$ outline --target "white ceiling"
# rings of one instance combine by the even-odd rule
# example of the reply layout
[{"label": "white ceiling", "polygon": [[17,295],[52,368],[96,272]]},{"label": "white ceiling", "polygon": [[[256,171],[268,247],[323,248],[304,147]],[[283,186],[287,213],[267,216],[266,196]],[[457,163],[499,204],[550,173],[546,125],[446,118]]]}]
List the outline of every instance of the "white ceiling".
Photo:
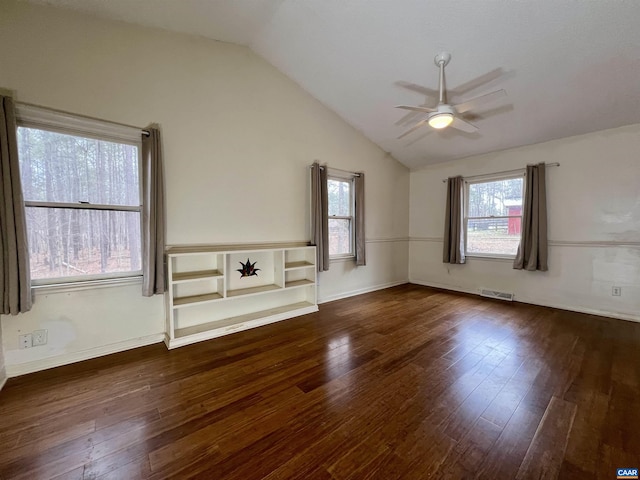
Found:
[{"label": "white ceiling", "polygon": [[[472,155],[640,122],[640,1],[634,0],[429,0],[33,0],[128,22],[199,35],[249,46],[372,140],[410,168]],[[453,103],[504,87],[509,97],[486,108],[473,121],[480,129],[479,134],[467,135],[450,129],[435,132],[426,127],[399,141],[395,138],[407,128],[394,124],[407,113],[393,108],[397,104],[437,103],[396,83],[410,82],[437,89],[438,72],[432,58],[440,51],[449,51],[453,57],[446,71],[448,87],[453,88],[500,67],[502,75],[461,95],[449,95]]]}]

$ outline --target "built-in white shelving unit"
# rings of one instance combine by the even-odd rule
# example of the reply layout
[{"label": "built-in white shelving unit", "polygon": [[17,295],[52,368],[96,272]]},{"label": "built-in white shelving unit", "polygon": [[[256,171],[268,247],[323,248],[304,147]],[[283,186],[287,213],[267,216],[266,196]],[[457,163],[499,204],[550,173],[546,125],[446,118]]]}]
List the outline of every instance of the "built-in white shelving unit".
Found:
[{"label": "built-in white shelving unit", "polygon": [[[296,244],[259,246],[254,245],[232,246],[172,247],[167,251],[168,289],[166,294],[167,312],[167,329],[165,339],[168,349],[225,335],[317,311],[317,276],[315,247]],[[239,270],[248,261],[256,266],[257,275],[241,277]]]}]

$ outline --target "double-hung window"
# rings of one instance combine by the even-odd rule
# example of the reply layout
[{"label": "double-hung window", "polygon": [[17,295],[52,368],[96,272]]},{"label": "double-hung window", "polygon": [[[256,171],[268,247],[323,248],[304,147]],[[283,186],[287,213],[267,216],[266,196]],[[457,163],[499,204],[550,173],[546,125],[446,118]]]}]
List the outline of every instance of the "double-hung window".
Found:
[{"label": "double-hung window", "polygon": [[352,176],[346,177],[341,177],[329,174],[327,183],[328,193],[328,216],[329,238],[329,252],[330,258],[348,258],[355,256],[354,239],[354,182]]},{"label": "double-hung window", "polygon": [[32,284],[59,283],[141,275],[141,219],[140,130],[36,108],[24,106],[17,108],[19,161],[27,223],[27,232]]},{"label": "double-hung window", "polygon": [[465,241],[465,252],[467,256],[498,257],[512,258],[516,255],[521,236],[522,215],[523,207],[524,171],[522,174],[498,177],[488,179],[467,181],[465,185],[464,219]]}]

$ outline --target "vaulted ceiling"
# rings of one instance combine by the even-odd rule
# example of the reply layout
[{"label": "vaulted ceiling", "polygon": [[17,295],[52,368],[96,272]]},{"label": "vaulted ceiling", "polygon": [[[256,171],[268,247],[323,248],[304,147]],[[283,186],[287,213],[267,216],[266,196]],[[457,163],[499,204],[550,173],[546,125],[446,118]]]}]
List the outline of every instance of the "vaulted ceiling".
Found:
[{"label": "vaulted ceiling", "polygon": [[[491,151],[540,142],[640,122],[640,3],[636,0],[519,0],[238,0],[32,0],[105,17],[197,35],[250,47],[372,140],[410,168]],[[409,127],[395,124],[407,114],[393,107],[398,104],[437,104],[437,99],[402,86],[403,81],[437,90],[438,72],[432,58],[440,51],[451,52],[452,59],[446,70],[446,85],[452,89],[449,100],[455,103],[502,88],[509,96],[466,117],[481,129],[474,135],[447,129],[438,132],[426,126],[398,141],[396,137]]]}]

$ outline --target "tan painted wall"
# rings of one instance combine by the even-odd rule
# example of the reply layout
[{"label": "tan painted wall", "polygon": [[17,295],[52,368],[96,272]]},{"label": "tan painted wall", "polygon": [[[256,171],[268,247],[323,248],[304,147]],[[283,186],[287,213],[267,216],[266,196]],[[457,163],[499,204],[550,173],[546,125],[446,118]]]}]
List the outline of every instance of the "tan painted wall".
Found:
[{"label": "tan painted wall", "polygon": [[[513,292],[517,300],[532,303],[580,311],[592,312],[640,321],[640,164],[638,160],[640,149],[640,125],[634,125],[468,158],[411,172],[410,251],[410,280],[414,282],[476,293],[482,287]],[[547,184],[549,235],[549,272],[531,272],[512,270],[512,262],[470,258],[466,265],[447,265],[442,263],[442,247],[446,186],[441,179],[457,175],[470,176],[519,168],[543,161],[548,163],[559,162],[561,167],[547,169]],[[622,296],[614,298],[611,294],[613,285],[622,287]]]},{"label": "tan painted wall", "polygon": [[[409,171],[269,64],[244,47],[84,16],[63,10],[12,2],[1,2],[0,15],[0,86],[15,90],[17,100],[131,125],[160,123],[165,141],[168,244],[303,241],[309,240],[308,166],[316,159],[336,168],[366,172],[368,265],[356,269],[341,262],[328,274],[320,274],[319,299],[328,299],[407,280]],[[32,313],[2,319],[6,364],[11,375],[156,340],[164,328],[162,298],[142,299],[138,285],[38,295]],[[49,345],[19,351],[18,334],[41,328],[49,329]]]}]

